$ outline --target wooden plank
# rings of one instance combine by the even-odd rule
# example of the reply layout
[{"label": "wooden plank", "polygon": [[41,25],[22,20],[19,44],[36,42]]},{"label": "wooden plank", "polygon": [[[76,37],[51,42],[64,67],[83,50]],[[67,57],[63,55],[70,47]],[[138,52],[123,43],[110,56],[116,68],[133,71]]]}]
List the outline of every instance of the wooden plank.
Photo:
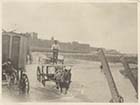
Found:
[{"label": "wooden plank", "polygon": [[[19,68],[20,68],[25,68],[26,60],[27,50],[27,46],[28,42],[27,44],[27,38],[24,36],[20,36],[21,40],[20,41],[20,50],[19,63]],[[26,69],[24,69],[24,70],[25,70]]]},{"label": "wooden plank", "polygon": [[10,43],[10,36],[8,35],[3,35],[3,32],[2,35],[2,63],[6,62],[9,57]]},{"label": "wooden plank", "polygon": [[112,98],[110,102],[123,102],[123,98],[120,96],[118,91],[114,80],[112,74],[110,70],[109,65],[106,58],[104,53],[102,49],[99,49],[98,52],[99,58],[103,67],[103,71],[107,80],[109,87],[111,92]]},{"label": "wooden plank", "polygon": [[130,68],[128,63],[125,58],[126,57],[121,57],[121,59],[120,59],[124,67],[128,74],[128,77],[132,84],[137,94],[138,94],[138,82],[135,78]]},{"label": "wooden plank", "polygon": [[13,37],[9,35],[10,36],[10,40],[9,45],[10,43],[9,48],[9,58],[12,58],[12,43]]},{"label": "wooden plank", "polygon": [[12,58],[14,68],[18,70],[19,66],[19,62],[20,58],[19,60],[20,56],[20,42],[21,38],[18,36],[13,36],[12,39],[12,46],[11,50],[12,48],[11,53],[11,60]]}]

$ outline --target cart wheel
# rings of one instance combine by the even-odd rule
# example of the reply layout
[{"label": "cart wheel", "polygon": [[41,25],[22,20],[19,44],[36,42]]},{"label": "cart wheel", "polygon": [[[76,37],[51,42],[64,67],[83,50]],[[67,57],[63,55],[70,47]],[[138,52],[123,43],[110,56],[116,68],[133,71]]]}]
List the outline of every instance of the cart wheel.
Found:
[{"label": "cart wheel", "polygon": [[60,61],[63,63],[61,64],[64,64],[64,60]]},{"label": "cart wheel", "polygon": [[25,94],[28,93],[29,93],[29,88],[30,88],[28,76],[26,74],[22,74],[22,77],[20,81],[20,86],[21,92]]},{"label": "cart wheel", "polygon": [[16,82],[17,78],[16,77],[16,73],[15,72],[11,74],[10,79],[9,86],[11,87],[16,84],[17,80]]},{"label": "cart wheel", "polygon": [[37,79],[40,83],[41,80],[41,77],[40,68],[38,65],[37,70]]}]

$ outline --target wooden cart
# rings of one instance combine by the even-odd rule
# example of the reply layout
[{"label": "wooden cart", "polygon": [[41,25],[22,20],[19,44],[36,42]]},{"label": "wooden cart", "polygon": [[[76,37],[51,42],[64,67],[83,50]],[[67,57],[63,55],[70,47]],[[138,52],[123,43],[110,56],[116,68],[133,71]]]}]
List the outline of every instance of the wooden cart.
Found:
[{"label": "wooden cart", "polygon": [[42,65],[38,65],[36,73],[37,73],[37,80],[43,84],[45,87],[45,82],[48,81],[54,81],[55,83],[55,78],[54,77],[57,71],[61,71],[61,72],[65,69],[69,70],[70,68],[71,70],[72,65],[57,64],[40,64]]}]

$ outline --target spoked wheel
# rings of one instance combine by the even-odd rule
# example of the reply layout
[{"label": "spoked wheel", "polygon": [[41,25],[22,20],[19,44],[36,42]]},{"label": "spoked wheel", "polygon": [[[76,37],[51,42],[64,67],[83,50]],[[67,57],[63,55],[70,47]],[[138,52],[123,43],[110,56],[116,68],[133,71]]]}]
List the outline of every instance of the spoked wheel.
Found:
[{"label": "spoked wheel", "polygon": [[9,85],[10,87],[15,85],[17,81],[15,80],[17,80],[16,73],[15,72],[11,74],[10,79]]},{"label": "spoked wheel", "polygon": [[61,60],[61,63],[64,64],[64,60]]},{"label": "spoked wheel", "polygon": [[37,70],[37,79],[40,83],[41,79],[41,76],[40,67],[38,65]]},{"label": "spoked wheel", "polygon": [[22,93],[25,94],[27,93],[28,95],[30,87],[29,82],[28,76],[26,74],[22,74],[22,77],[20,81],[20,88]]}]

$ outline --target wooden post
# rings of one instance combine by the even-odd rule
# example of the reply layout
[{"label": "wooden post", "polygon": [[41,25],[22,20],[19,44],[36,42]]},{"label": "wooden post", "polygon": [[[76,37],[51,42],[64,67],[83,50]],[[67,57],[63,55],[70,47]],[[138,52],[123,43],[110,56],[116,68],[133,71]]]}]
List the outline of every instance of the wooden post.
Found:
[{"label": "wooden post", "polygon": [[9,58],[11,58],[12,54],[12,44],[13,36],[8,35],[10,36],[9,49]]},{"label": "wooden post", "polygon": [[123,57],[120,59],[125,69],[128,74],[128,77],[132,84],[137,94],[138,94],[138,85],[137,81],[134,76],[130,69],[129,65],[128,64],[125,59],[125,57]]},{"label": "wooden post", "polygon": [[112,97],[113,98],[109,101],[112,102],[123,102],[123,98],[120,96],[118,91],[114,80],[111,72],[106,58],[102,49],[100,49],[98,50],[99,58],[103,67],[103,71],[107,80],[111,93]]}]

